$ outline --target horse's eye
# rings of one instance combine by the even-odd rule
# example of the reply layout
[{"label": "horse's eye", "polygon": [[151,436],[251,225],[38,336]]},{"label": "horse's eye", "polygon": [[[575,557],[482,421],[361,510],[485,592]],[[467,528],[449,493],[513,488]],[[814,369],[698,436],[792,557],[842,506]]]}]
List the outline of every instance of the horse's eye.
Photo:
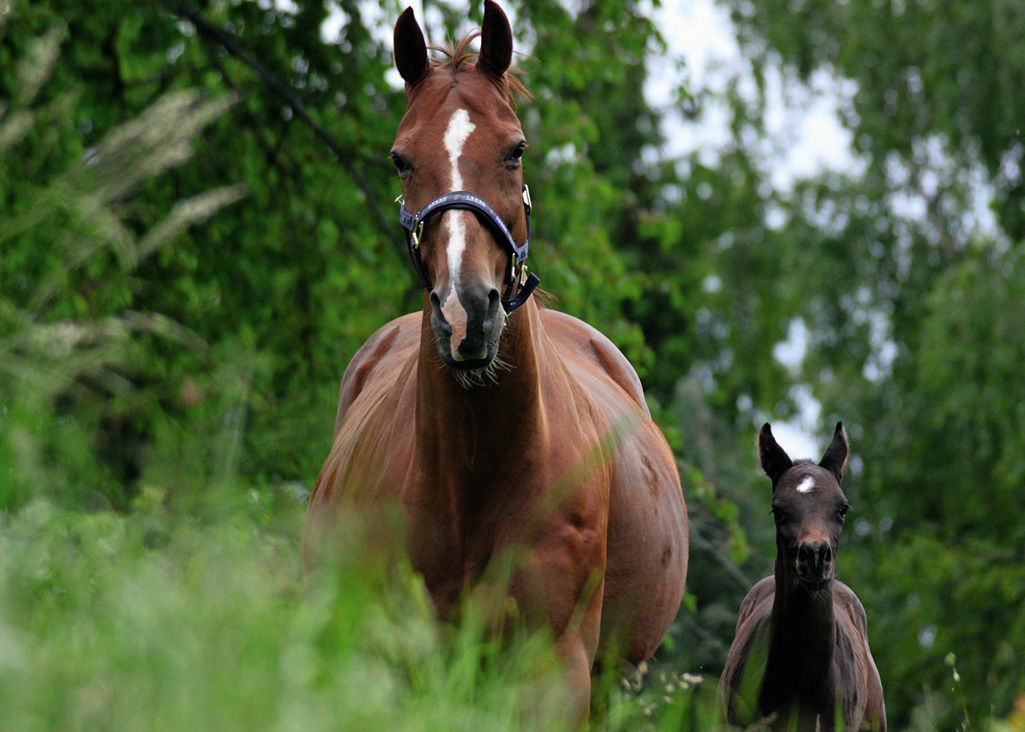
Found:
[{"label": "horse's eye", "polygon": [[770,509],[770,513],[774,516],[774,520],[778,522],[783,519],[785,515],[783,509],[774,506]]},{"label": "horse's eye", "polygon": [[520,165],[526,145],[525,141],[521,141],[511,150],[506,159],[506,164],[513,166]]},{"label": "horse's eye", "polygon": [[844,503],[838,510],[838,512],[841,517],[845,517],[850,507],[848,503]]},{"label": "horse's eye", "polygon": [[408,176],[412,171],[413,169],[408,160],[401,155],[395,152],[391,152],[391,158],[396,167],[398,174],[402,177]]}]

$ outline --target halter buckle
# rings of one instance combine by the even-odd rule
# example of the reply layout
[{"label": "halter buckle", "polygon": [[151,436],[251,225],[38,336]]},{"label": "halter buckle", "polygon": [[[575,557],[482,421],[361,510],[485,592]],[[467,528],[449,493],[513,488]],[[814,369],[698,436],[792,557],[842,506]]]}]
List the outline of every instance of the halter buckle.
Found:
[{"label": "halter buckle", "polygon": [[529,188],[527,184],[523,184],[523,191],[522,196],[525,207],[526,207],[528,215],[532,207],[531,199],[530,195]]},{"label": "halter buckle", "polygon": [[420,237],[422,236],[424,225],[424,221],[420,221],[411,233],[411,239],[414,250],[419,247]]}]

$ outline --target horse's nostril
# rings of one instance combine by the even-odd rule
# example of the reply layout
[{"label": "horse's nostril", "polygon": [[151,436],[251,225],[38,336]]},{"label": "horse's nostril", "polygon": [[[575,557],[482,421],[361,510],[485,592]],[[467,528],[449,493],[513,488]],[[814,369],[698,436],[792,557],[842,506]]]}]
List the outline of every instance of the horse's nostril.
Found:
[{"label": "horse's nostril", "polygon": [[451,335],[452,328],[445,316],[441,304],[440,299],[435,290],[430,293],[429,299],[433,312],[436,325],[441,328],[441,331],[447,335]]},{"label": "horse's nostril", "polygon": [[485,333],[490,333],[500,312],[501,306],[501,296],[499,292],[496,288],[491,288],[488,294],[488,308],[482,325]]}]

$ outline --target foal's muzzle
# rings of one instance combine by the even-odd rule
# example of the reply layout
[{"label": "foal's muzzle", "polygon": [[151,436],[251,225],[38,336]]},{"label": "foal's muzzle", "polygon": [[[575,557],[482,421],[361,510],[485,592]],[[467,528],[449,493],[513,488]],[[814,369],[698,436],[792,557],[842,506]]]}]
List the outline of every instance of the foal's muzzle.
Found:
[{"label": "foal's muzzle", "polygon": [[830,546],[827,542],[804,542],[798,547],[797,564],[796,570],[799,581],[808,588],[815,589],[821,588],[830,582],[833,576],[833,553]]}]

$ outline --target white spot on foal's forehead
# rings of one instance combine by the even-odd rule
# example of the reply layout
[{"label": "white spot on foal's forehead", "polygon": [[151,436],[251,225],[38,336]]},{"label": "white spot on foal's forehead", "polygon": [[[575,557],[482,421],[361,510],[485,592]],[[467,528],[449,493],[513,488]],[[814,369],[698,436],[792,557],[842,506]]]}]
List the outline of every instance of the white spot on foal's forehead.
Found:
[{"label": "white spot on foal's forehead", "polygon": [[815,482],[814,478],[810,476],[806,476],[796,487],[796,492],[804,494],[811,492],[814,488]]}]

